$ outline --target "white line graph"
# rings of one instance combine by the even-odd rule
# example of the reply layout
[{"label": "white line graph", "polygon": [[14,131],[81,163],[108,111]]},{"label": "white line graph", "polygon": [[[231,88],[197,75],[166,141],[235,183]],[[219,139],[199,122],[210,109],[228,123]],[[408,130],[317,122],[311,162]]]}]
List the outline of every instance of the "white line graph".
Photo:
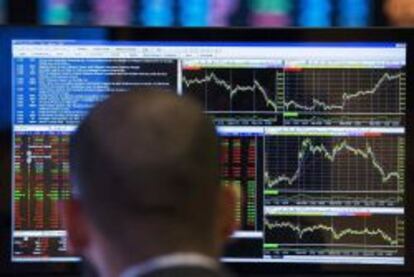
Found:
[{"label": "white line graph", "polygon": [[299,177],[305,164],[305,160],[307,153],[309,153],[314,156],[314,155],[319,154],[324,158],[334,163],[338,155],[342,152],[346,151],[354,155],[370,161],[373,167],[381,177],[382,183],[388,182],[391,178],[395,178],[398,180],[400,177],[398,171],[385,172],[384,168],[382,166],[376,158],[376,156],[371,147],[367,142],[365,149],[360,149],[356,148],[351,145],[350,146],[346,140],[343,140],[340,144],[334,146],[331,153],[323,144],[314,145],[311,139],[309,138],[303,140],[301,146],[300,151],[298,154],[298,167],[292,177],[289,177],[285,175],[278,176],[277,178],[268,182],[269,187],[277,186],[278,184],[286,182],[287,184],[292,185]]},{"label": "white line graph", "polygon": [[354,228],[347,228],[340,230],[338,230],[332,226],[327,225],[323,224],[317,224],[304,227],[294,224],[290,222],[281,221],[277,221],[271,222],[265,219],[265,226],[269,229],[278,232],[278,231],[273,229],[278,229],[287,228],[296,233],[299,239],[303,239],[306,234],[313,233],[317,231],[322,231],[330,233],[333,240],[340,240],[347,237],[352,236],[361,236],[380,237],[386,243],[390,245],[398,245],[398,239],[394,238],[385,231],[379,227],[375,228],[371,228],[365,227],[360,229]]},{"label": "white line graph", "polygon": [[[375,112],[375,109],[398,112],[401,90],[401,82],[405,83],[405,74],[399,71],[392,73],[384,72],[378,80],[376,76],[381,72],[356,70],[337,72],[334,70],[316,71],[309,70],[304,73],[298,73],[290,77],[288,72],[287,77],[286,95],[283,108],[287,111],[310,112],[351,112],[366,111]],[[299,82],[303,82],[303,87],[298,87]],[[360,86],[369,87],[361,90]],[[293,81],[289,82],[291,77]],[[369,100],[366,96],[370,96]],[[364,97],[365,99],[361,102]]]},{"label": "white line graph", "polygon": [[[224,89],[228,95],[231,103],[237,100],[238,96],[247,93],[252,95],[257,92],[263,100],[267,109],[277,113],[278,109],[275,97],[270,97],[271,94],[275,95],[276,93],[273,87],[271,92],[255,76],[258,70],[243,71],[231,69],[227,69],[229,77],[225,79],[221,77],[213,70],[209,71],[205,69],[203,76],[198,75],[189,77],[184,74],[183,78],[182,78],[184,90],[198,86],[201,94],[202,90],[202,85],[210,84],[214,84]],[[247,84],[240,84],[235,82],[232,76],[238,74],[239,80]],[[272,79],[272,86],[274,86],[275,79],[274,74],[266,77]],[[250,80],[247,83],[246,80]],[[252,102],[256,102],[254,99]]]},{"label": "white line graph", "polygon": [[393,137],[337,137],[333,138],[327,137],[277,137],[266,137],[265,148],[265,163],[264,178],[265,186],[270,189],[296,190],[304,193],[309,190],[338,192],[357,191],[379,191],[398,192],[401,184],[404,180],[399,163],[400,154],[398,150],[403,138]]}]

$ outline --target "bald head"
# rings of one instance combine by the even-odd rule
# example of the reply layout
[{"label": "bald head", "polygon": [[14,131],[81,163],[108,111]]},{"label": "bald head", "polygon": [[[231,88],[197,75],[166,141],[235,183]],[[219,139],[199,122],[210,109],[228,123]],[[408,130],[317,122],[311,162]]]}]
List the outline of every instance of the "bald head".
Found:
[{"label": "bald head", "polygon": [[136,230],[149,225],[169,229],[165,236],[175,232],[176,241],[181,236],[189,240],[207,240],[211,236],[219,190],[219,173],[217,143],[214,126],[203,114],[199,105],[189,99],[177,97],[174,92],[155,90],[145,90],[115,94],[95,107],[80,125],[71,140],[70,166],[75,195],[84,205],[85,211],[94,223],[107,236],[119,243],[131,243],[131,236],[136,235]]}]

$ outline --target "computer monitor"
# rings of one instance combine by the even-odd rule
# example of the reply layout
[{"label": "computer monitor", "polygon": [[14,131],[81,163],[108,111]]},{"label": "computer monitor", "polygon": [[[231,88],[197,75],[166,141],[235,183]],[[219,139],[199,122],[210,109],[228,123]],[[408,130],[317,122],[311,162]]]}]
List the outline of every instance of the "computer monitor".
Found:
[{"label": "computer monitor", "polygon": [[241,228],[234,233],[222,260],[238,271],[265,272],[276,269],[306,271],[370,271],[413,272],[413,245],[410,236],[412,211],[410,139],[411,135],[410,76],[414,42],[410,30],[277,30],[243,29],[136,29],[114,28],[14,28],[0,29],[10,50],[5,70],[10,72],[10,96],[11,158],[9,202],[11,219],[8,258],[14,271],[28,264],[33,268],[68,269],[59,265],[78,263],[81,258],[68,255],[66,234],[60,218],[59,202],[72,197],[69,178],[68,145],[70,136],[89,109],[112,93],[123,93],[135,87],[168,87],[183,97],[195,97],[216,125],[220,141],[221,185],[234,187],[237,195],[236,217]]}]

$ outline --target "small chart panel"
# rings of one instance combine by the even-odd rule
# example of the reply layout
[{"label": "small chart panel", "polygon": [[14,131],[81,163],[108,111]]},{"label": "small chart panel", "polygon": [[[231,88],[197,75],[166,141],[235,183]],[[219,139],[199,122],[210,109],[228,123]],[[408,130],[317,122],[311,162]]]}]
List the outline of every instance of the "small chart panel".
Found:
[{"label": "small chart panel", "polygon": [[218,123],[233,125],[244,124],[271,125],[277,121],[277,114],[279,110],[277,99],[277,69],[249,68],[197,68],[189,67],[183,69],[182,86],[184,95],[192,96],[201,102],[206,112],[213,116],[214,120]]},{"label": "small chart panel", "polygon": [[405,145],[404,138],[394,135],[370,135],[368,136],[270,136],[266,137],[265,148],[265,193],[268,197],[268,204],[297,205],[317,205],[386,206],[397,206],[403,204],[404,180],[404,157]]},{"label": "small chart panel", "polygon": [[348,256],[353,255],[374,256],[394,256],[403,255],[404,239],[404,220],[402,216],[396,215],[354,215],[334,216],[289,216],[269,215],[265,217],[265,241],[264,250],[266,254],[270,256],[285,255],[307,255]]},{"label": "small chart panel", "polygon": [[363,69],[349,68],[338,68],[326,69],[310,68],[300,69],[294,70],[285,70],[284,110],[285,114],[285,124],[292,125],[337,125],[344,126],[348,125],[359,126],[399,126],[404,122],[401,116],[405,112],[406,78],[404,70],[400,69],[390,69],[368,68]]}]

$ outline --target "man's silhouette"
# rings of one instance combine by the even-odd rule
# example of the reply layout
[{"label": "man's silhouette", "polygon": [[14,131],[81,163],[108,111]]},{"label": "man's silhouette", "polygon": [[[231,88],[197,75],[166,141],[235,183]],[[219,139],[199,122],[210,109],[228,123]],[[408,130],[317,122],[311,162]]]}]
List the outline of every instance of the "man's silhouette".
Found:
[{"label": "man's silhouette", "polygon": [[71,139],[70,158],[71,177],[74,188],[73,197],[64,207],[64,218],[67,229],[70,250],[73,254],[81,255],[95,266],[100,276],[225,276],[217,260],[221,253],[222,246],[234,229],[234,199],[230,190],[220,186],[217,141],[213,124],[203,114],[199,105],[189,99],[177,97],[173,92],[143,89],[134,92],[114,94],[94,108],[83,121]]}]

